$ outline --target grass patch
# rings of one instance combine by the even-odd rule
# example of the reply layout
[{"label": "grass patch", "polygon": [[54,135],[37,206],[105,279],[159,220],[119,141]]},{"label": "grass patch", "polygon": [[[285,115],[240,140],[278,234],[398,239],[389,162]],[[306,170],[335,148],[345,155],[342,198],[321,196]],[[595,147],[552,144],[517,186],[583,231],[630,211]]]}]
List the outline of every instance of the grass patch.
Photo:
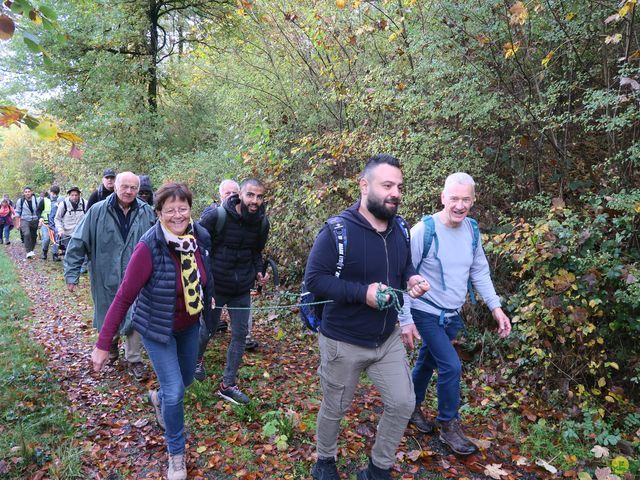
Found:
[{"label": "grass patch", "polygon": [[30,339],[27,331],[30,314],[30,301],[17,282],[17,273],[13,264],[4,252],[0,252],[0,477],[10,479],[31,478],[39,470],[44,470],[48,478],[63,479],[82,478],[82,451],[75,447],[72,441],[75,434],[72,415],[68,413],[67,400],[58,383],[47,367],[45,354],[41,347]]}]

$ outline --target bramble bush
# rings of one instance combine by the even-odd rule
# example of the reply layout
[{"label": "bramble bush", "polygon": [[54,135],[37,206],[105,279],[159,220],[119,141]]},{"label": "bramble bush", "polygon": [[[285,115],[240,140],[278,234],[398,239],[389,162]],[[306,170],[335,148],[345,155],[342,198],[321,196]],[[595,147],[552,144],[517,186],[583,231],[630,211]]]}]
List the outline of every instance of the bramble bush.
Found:
[{"label": "bramble bush", "polygon": [[505,282],[499,290],[510,292],[508,307],[513,314],[514,330],[519,340],[513,357],[520,368],[513,371],[515,376],[526,373],[527,377],[536,380],[539,390],[561,395],[573,403],[591,399],[602,405],[622,404],[637,393],[638,385],[634,380],[640,367],[640,350],[637,339],[640,328],[640,254],[638,228],[640,221],[640,189],[603,196],[583,196],[580,209],[569,209],[557,198],[544,215],[505,223],[510,232],[494,234],[486,246],[487,251],[499,258],[499,273],[495,276]]}]

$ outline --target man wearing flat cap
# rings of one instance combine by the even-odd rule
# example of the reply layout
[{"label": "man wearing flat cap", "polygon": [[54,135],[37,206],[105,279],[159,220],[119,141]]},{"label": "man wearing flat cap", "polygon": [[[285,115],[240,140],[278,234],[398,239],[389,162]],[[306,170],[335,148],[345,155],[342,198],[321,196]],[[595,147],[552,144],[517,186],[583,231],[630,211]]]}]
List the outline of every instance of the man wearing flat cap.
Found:
[{"label": "man wearing flat cap", "polygon": [[87,211],[96,203],[105,199],[114,192],[116,174],[114,170],[110,168],[108,168],[103,171],[103,175],[102,182],[99,186],[90,196],[87,202]]},{"label": "man wearing flat cap", "polygon": [[67,197],[59,203],[54,220],[56,230],[61,248],[64,251],[69,242],[69,240],[76,227],[84,216],[87,208],[84,199],[81,198],[81,191],[76,185],[67,190]]}]

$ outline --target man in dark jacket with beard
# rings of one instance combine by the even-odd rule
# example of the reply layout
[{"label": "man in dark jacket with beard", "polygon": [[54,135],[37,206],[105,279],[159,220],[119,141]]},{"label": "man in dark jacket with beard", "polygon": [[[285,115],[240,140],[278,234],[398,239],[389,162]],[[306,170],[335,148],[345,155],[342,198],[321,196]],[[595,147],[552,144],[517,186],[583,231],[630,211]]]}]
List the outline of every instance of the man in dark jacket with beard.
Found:
[{"label": "man in dark jacket with beard", "polygon": [[[396,215],[402,194],[403,178],[398,159],[382,153],[368,160],[359,183],[362,199],[338,215],[346,239],[343,243],[344,253],[339,252],[333,224],[326,225],[316,239],[309,256],[305,274],[305,286],[318,297],[334,301],[324,306],[319,335],[320,357],[319,375],[323,396],[317,420],[317,462],[311,471],[315,480],[340,480],[336,465],[337,443],[341,420],[350,406],[362,372],[366,372],[379,391],[384,404],[384,412],[380,420],[368,467],[357,474],[358,480],[387,480],[396,457],[396,451],[415,405],[412,381],[397,320],[398,312],[393,308],[380,308],[378,300],[389,302],[390,297],[385,288],[406,289],[411,297],[421,296],[430,286],[415,270],[412,264],[406,223]],[[342,270],[336,266],[340,258],[344,263]]]},{"label": "man in dark jacket with beard", "polygon": [[210,325],[201,325],[201,330],[196,378],[202,381],[206,376],[203,358],[209,338],[216,330],[222,307],[228,306],[232,327],[232,336],[227,352],[227,360],[222,380],[217,393],[224,399],[234,403],[248,403],[249,399],[236,385],[237,372],[240,366],[245,349],[245,339],[247,335],[250,303],[250,291],[256,280],[263,285],[269,279],[261,274],[263,265],[262,253],[268,237],[269,225],[265,212],[264,201],[264,185],[258,179],[252,178],[241,182],[239,195],[233,195],[217,208],[207,210],[198,222],[210,233],[212,240],[212,253],[211,258],[212,270],[216,285],[215,299],[216,307]]}]

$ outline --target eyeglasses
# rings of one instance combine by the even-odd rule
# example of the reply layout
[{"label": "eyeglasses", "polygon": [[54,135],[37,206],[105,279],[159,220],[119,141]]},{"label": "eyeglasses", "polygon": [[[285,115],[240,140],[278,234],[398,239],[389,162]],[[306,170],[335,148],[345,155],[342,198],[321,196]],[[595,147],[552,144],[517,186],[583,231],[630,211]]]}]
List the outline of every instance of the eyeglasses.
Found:
[{"label": "eyeglasses", "polygon": [[187,215],[190,211],[190,207],[181,207],[177,209],[173,209],[163,210],[161,212],[162,214],[168,216],[173,216],[177,214],[183,216]]}]

